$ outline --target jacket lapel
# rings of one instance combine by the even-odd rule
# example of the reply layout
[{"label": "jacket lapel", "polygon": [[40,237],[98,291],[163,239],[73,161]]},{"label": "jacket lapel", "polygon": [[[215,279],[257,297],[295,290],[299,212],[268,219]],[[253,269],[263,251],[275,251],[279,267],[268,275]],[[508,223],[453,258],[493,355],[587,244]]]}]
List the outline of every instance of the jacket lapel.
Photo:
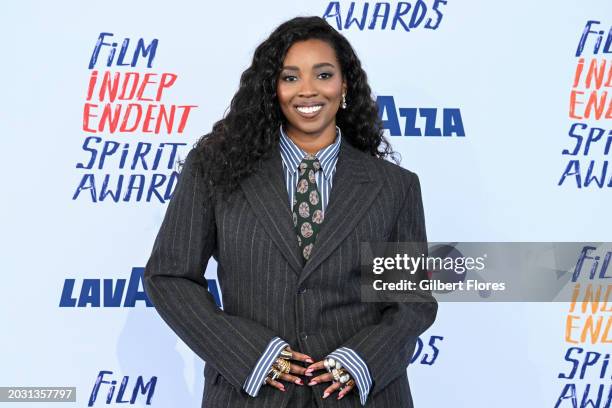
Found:
[{"label": "jacket lapel", "polygon": [[317,237],[313,250],[300,275],[298,285],[305,281],[310,274],[328,257],[329,257],[356,226],[365,212],[373,202],[382,186],[382,182],[378,180],[378,172],[373,162],[374,158],[352,146],[343,137],[329,200],[324,215],[324,220]]},{"label": "jacket lapel", "polygon": [[280,150],[274,152],[271,157],[262,161],[257,172],[243,179],[240,184],[252,209],[268,234],[298,276],[300,284],[334,251],[355,227],[365,212],[373,202],[382,186],[377,170],[373,162],[374,158],[350,145],[343,136],[328,204],[325,210],[325,218],[318,235],[309,260],[302,267],[302,260],[292,219],[292,213],[289,207],[287,190],[285,183]]},{"label": "jacket lapel", "polygon": [[298,276],[302,273],[302,263],[292,218],[292,212],[289,207],[289,199],[283,175],[282,161],[279,148],[269,158],[262,161],[258,170],[250,176],[243,179],[240,184],[252,209],[268,234]]}]

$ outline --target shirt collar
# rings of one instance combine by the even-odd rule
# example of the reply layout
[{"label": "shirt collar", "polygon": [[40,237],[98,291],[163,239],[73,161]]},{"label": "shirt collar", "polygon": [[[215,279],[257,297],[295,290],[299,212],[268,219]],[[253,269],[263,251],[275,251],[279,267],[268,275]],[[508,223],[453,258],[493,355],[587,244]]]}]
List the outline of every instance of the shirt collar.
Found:
[{"label": "shirt collar", "polygon": [[[296,145],[287,135],[281,124],[280,129],[280,151],[283,162],[288,169],[293,172],[297,172],[298,167],[302,160],[307,154],[307,153]],[[327,180],[332,175],[338,156],[342,137],[340,128],[336,125],[336,137],[334,142],[330,145],[318,151],[315,155],[320,161],[324,176]]]}]

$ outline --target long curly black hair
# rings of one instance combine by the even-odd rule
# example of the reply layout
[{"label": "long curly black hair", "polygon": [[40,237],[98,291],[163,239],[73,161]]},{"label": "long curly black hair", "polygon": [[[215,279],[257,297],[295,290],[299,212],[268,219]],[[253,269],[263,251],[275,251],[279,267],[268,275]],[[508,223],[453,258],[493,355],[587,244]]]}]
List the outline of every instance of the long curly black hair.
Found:
[{"label": "long curly black hair", "polygon": [[259,163],[273,153],[279,141],[279,126],[287,122],[282,112],[276,94],[277,82],[287,50],[296,42],[311,39],[319,39],[327,42],[334,49],[347,85],[347,108],[337,110],[336,123],[341,130],[344,138],[355,148],[380,158],[390,157],[397,163],[396,154],[383,135],[383,125],[378,115],[377,105],[371,94],[366,75],[356,54],[347,39],[319,16],[294,18],[281,24],[256,48],[251,65],[242,73],[238,90],[234,96],[224,118],[214,124],[211,132],[201,137],[195,144],[198,159],[206,164],[202,167],[205,178],[210,184],[210,189],[224,194],[230,193],[236,189],[240,180],[256,170]]}]

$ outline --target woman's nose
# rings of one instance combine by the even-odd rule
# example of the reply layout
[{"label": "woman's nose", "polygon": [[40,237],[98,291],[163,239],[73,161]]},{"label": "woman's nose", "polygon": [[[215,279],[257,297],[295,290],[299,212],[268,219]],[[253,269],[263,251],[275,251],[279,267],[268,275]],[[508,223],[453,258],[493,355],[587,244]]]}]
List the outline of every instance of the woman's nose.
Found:
[{"label": "woman's nose", "polygon": [[317,94],[316,86],[315,85],[311,79],[303,79],[301,82],[301,86],[299,90],[299,95],[305,97],[309,96],[313,96]]}]

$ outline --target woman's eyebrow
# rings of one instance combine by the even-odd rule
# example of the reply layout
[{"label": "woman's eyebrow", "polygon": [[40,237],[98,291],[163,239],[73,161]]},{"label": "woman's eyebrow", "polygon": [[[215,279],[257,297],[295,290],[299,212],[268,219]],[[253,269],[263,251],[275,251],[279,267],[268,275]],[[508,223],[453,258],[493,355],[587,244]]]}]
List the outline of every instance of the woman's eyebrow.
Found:
[{"label": "woman's eyebrow", "polygon": [[[334,68],[335,68],[335,65],[332,64],[327,62],[323,62],[323,63],[314,64],[313,69],[315,69],[327,66]],[[283,66],[282,68],[283,70],[300,71],[299,67],[295,66]]]}]

